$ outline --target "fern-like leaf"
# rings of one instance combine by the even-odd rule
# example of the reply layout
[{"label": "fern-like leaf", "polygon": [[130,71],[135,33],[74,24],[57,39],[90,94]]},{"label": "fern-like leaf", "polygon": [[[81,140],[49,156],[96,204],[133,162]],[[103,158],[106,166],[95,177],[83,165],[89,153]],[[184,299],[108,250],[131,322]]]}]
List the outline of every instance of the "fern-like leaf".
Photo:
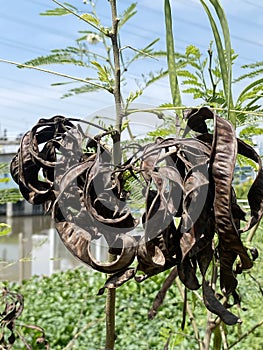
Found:
[{"label": "fern-like leaf", "polygon": [[136,3],[132,3],[120,16],[119,28],[123,26],[128,20],[134,16],[137,12],[136,8],[137,4]]},{"label": "fern-like leaf", "polygon": [[159,72],[155,73],[150,72],[147,77],[144,74],[143,76],[145,83],[145,87],[149,87],[152,84],[166,76],[167,76],[168,72],[166,69],[166,71],[160,70]]},{"label": "fern-like leaf", "polygon": [[182,85],[188,85],[197,87],[201,87],[199,88],[203,87],[203,84],[197,81],[197,79],[187,79],[189,80],[184,80],[182,81]]},{"label": "fern-like leaf", "polygon": [[77,66],[83,66],[81,67],[88,66],[81,60],[79,60],[74,58],[69,55],[65,54],[66,55],[60,54],[50,54],[52,55],[42,56],[38,57],[32,60],[25,62],[26,65],[30,65],[35,67],[39,66],[55,64],[73,64]]},{"label": "fern-like leaf", "polygon": [[66,93],[61,97],[63,98],[67,98],[76,95],[85,93],[94,92],[100,90],[100,87],[99,87],[92,85],[86,84],[76,88],[70,89],[68,93]]},{"label": "fern-like leaf", "polygon": [[[71,14],[69,13],[72,13],[65,8],[59,7],[54,9],[48,10],[44,11],[46,12],[40,13],[40,15],[45,16],[61,16]],[[71,4],[67,3],[64,3],[64,5],[72,10],[77,12],[79,10],[76,7]]]}]

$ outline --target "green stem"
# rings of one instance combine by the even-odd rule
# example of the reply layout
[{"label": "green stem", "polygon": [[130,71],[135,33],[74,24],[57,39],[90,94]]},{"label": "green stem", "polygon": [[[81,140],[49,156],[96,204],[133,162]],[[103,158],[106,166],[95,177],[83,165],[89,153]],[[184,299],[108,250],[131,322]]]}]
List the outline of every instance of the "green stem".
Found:
[{"label": "green stem", "polygon": [[221,348],[222,343],[222,339],[219,325],[217,325],[214,329],[213,334],[214,332],[213,346],[213,350],[220,350]]},{"label": "green stem", "polygon": [[[199,349],[202,350],[202,344],[199,333],[198,327],[193,313],[189,304],[187,302],[186,306],[186,310],[193,328],[196,341],[197,340],[199,345]],[[180,281],[179,278],[175,278],[176,284],[182,298],[184,298],[184,291],[183,289]]]}]

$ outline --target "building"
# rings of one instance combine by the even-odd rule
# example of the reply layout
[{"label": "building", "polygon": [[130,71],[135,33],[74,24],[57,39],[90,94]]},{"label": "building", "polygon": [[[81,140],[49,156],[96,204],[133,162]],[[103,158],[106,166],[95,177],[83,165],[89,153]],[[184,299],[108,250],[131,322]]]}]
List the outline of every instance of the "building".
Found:
[{"label": "building", "polygon": [[[25,201],[26,200],[21,200],[21,196],[19,195],[18,186],[12,178],[9,170],[11,161],[15,155],[19,147],[21,135],[13,139],[8,139],[5,134],[0,137],[0,215],[14,216],[33,215],[41,215],[43,212],[41,205],[32,205]],[[5,204],[6,201],[5,197],[13,200]]]}]

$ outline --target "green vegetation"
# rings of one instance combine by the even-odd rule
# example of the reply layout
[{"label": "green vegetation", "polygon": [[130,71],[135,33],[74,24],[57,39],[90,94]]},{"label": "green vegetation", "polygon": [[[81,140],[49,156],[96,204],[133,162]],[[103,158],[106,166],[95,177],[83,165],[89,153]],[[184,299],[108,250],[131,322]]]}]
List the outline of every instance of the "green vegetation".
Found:
[{"label": "green vegetation", "polygon": [[[33,345],[38,333],[20,326],[18,324],[35,324],[43,328],[52,350],[72,349],[79,350],[96,350],[103,349],[105,338],[105,296],[97,295],[98,291],[103,285],[105,281],[105,275],[82,267],[74,270],[55,274],[50,277],[33,277],[29,280],[24,281],[22,285],[11,283],[3,284],[8,288],[19,292],[24,295],[24,310],[17,323],[17,328],[25,337],[34,349],[40,349],[38,345]],[[160,287],[167,272],[158,275],[143,283],[139,284],[132,280],[118,289],[116,304],[116,349],[141,350],[162,350],[169,341],[166,349],[189,349],[193,350],[199,348],[192,329],[191,322],[187,316],[186,320],[185,329],[181,329],[183,306],[183,301],[175,283],[168,291],[164,302],[154,320],[148,320],[148,312],[151,307],[157,291]],[[262,294],[263,278],[261,273],[263,266],[263,258],[261,254],[252,271],[241,275],[238,289],[242,298],[241,308],[234,306],[234,312],[238,313],[244,322],[240,325],[232,326],[228,332],[228,341],[229,347],[247,332],[250,334],[232,348],[236,350],[246,349],[255,350],[263,349],[263,333],[262,328],[256,328],[253,333],[249,333],[254,327],[262,322],[262,316],[259,311],[262,303]],[[192,292],[187,295],[194,314],[198,322],[198,328],[202,336],[207,323],[206,311],[196,292]],[[24,345],[17,341],[14,346],[15,350],[25,349]],[[254,242],[261,252],[263,249],[263,242]],[[258,237],[262,234],[263,228],[260,227]],[[216,337],[211,340],[215,341]]]}]

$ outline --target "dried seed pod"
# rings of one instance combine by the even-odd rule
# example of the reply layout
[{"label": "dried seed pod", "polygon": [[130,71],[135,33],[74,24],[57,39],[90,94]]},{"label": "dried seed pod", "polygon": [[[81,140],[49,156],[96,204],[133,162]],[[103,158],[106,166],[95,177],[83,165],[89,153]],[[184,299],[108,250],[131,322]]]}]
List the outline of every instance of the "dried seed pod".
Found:
[{"label": "dried seed pod", "polygon": [[[213,257],[220,262],[220,285],[225,296],[235,293],[237,282],[236,273],[251,268],[257,254],[251,249],[252,259],[243,243],[240,235],[258,223],[263,213],[263,172],[260,158],[253,148],[236,138],[234,129],[229,122],[218,116],[210,109],[204,107],[186,112],[187,125],[184,137],[191,130],[198,134],[194,137],[185,138],[158,138],[155,142],[136,148],[136,153],[128,155],[124,163],[113,167],[111,151],[102,143],[103,137],[111,132],[104,130],[103,134],[92,137],[85,134],[80,126],[73,124],[75,120],[57,116],[50,119],[41,119],[22,139],[20,147],[11,164],[10,170],[14,180],[18,183],[22,194],[32,204],[41,203],[52,212],[58,233],[66,247],[83,262],[96,270],[112,274],[100,291],[101,294],[105,288],[116,288],[132,278],[140,282],[151,276],[173,267],[183,283],[190,289],[197,289],[202,285],[205,304],[210,311],[216,314],[227,324],[234,324],[241,321],[228,311],[217,299],[206,279],[208,267]],[[237,153],[245,156],[258,164],[258,174],[248,193],[248,200],[251,211],[251,216],[246,225],[242,226],[241,221],[245,219],[245,213],[237,203],[232,184]],[[141,188],[145,200],[142,220],[144,233],[136,238],[131,233],[136,227],[138,222],[134,218],[128,204],[127,188],[131,177]],[[110,263],[102,263],[95,260],[90,251],[91,241],[103,236],[109,246],[109,251],[117,255],[117,260]],[[214,121],[214,132],[208,133],[207,120]],[[218,236],[218,246],[214,247],[214,235]],[[197,277],[199,267],[202,278],[201,284]],[[138,263],[134,269],[130,267],[136,258]],[[241,261],[235,269],[234,265],[238,257]],[[39,179],[40,172],[43,178]]]}]

